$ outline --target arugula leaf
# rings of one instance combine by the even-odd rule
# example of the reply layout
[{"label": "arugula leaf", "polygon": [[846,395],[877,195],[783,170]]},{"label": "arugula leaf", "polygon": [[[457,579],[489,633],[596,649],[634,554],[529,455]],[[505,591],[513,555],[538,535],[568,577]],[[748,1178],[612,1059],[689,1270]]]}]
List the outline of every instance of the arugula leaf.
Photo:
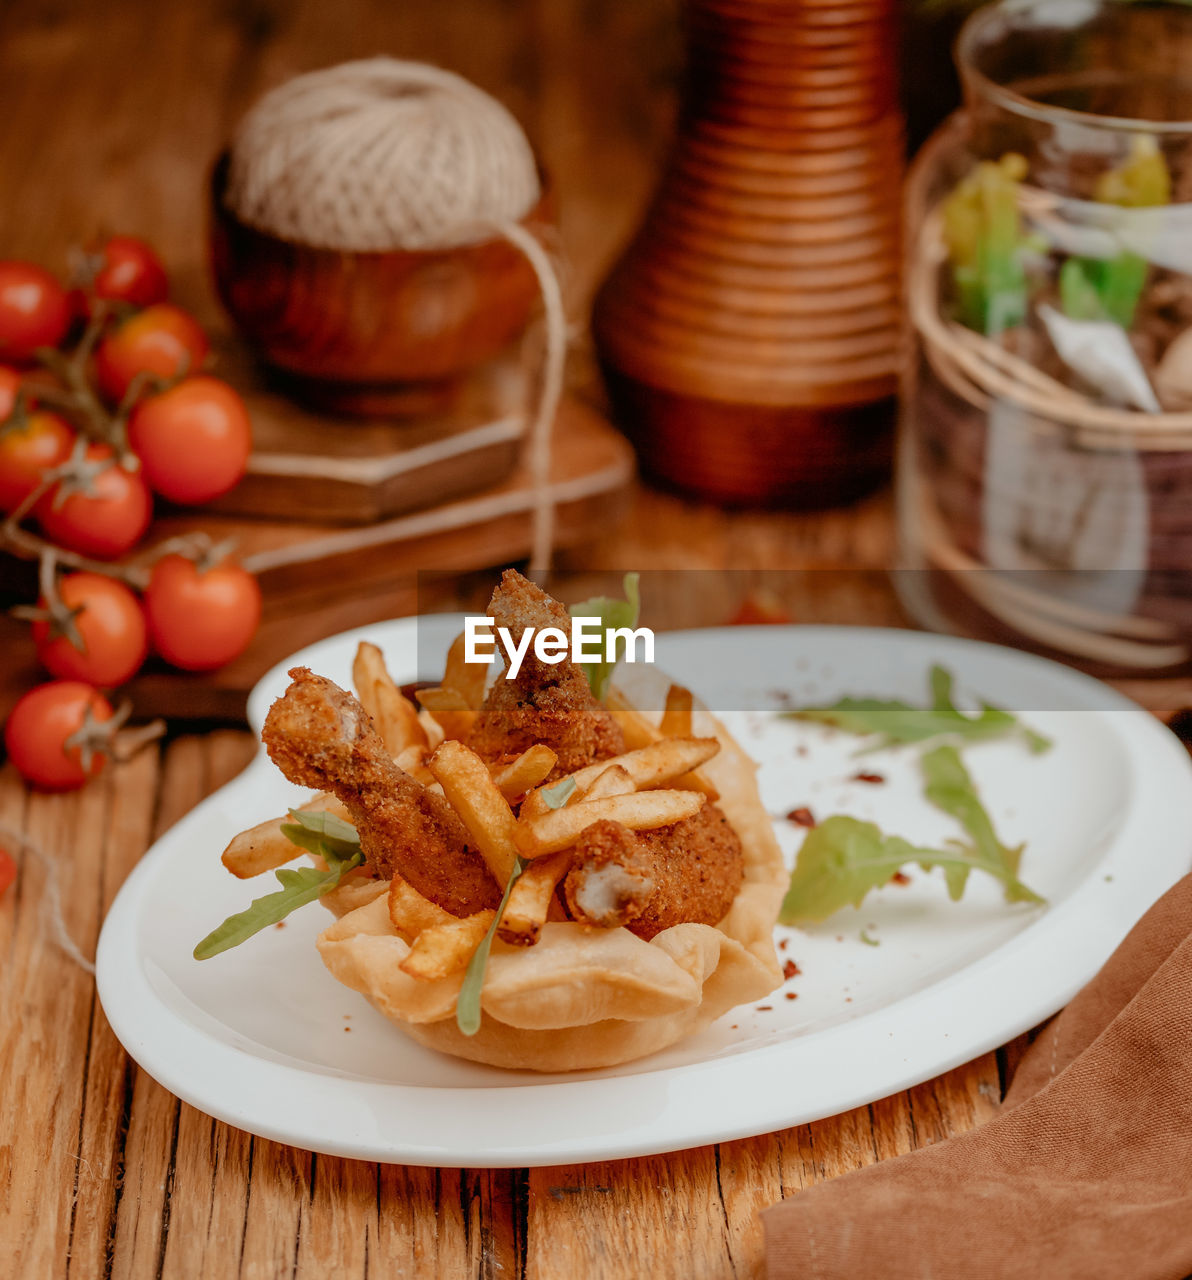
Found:
[{"label": "arugula leaf", "polygon": [[283,888],[254,900],[247,909],[231,916],[202,940],[194,949],[194,958],[203,960],[235,947],[266,927],[283,919],[296,909],[316,900],[339,883],[342,876],[365,861],[356,830],[352,825],[330,813],[289,810],[294,822],[283,824],[281,830],[296,847],[321,856],[327,864],[325,869],[311,867],[278,869],[274,874]]},{"label": "arugula leaf", "polygon": [[457,1026],[462,1034],[472,1036],[478,1032],[481,1022],[481,994],[488,960],[492,944],[514,885],[528,864],[527,860],[517,857],[493,920],[469,962],[457,1000],[456,1015]]},{"label": "arugula leaf", "polygon": [[943,745],[925,754],[920,761],[925,781],[925,795],[930,802],[957,819],[970,838],[977,853],[991,864],[1001,864],[1005,878],[1005,895],[1008,902],[1023,901],[1040,903],[1045,900],[1017,879],[1020,864],[1025,845],[1010,847],[1003,844],[998,838],[991,819],[956,749],[949,745]]},{"label": "arugula leaf", "polygon": [[[594,617],[600,619],[605,632],[615,628],[636,628],[640,612],[639,573],[625,573],[623,583],[626,599],[620,600],[609,597],[595,597],[568,607],[571,617]],[[582,664],[592,692],[597,699],[603,701],[620,653],[616,652],[613,660]]]},{"label": "arugula leaf", "polygon": [[360,850],[360,841],[354,826],[333,814],[326,811],[304,811],[290,809],[289,813],[294,822],[282,824],[281,831],[296,846],[308,852],[323,856],[327,860],[327,849],[337,858],[348,858]]},{"label": "arugula leaf", "polygon": [[324,835],[333,840],[344,842],[359,847],[359,837],[356,828],[349,822],[328,811],[320,810],[316,811],[296,810],[290,809],[289,813],[294,822],[309,831]]},{"label": "arugula leaf", "polygon": [[952,696],[953,680],[951,673],[941,666],[933,665],[929,676],[931,700],[929,707],[918,707],[897,700],[845,697],[833,704],[800,708],[780,713],[783,718],[824,723],[857,735],[879,737],[872,749],[904,744],[920,743],[944,735],[960,737],[968,741],[986,740],[1020,733],[1033,755],[1049,750],[1052,741],[1021,723],[1012,713],[984,701],[977,716],[968,717],[955,706]]},{"label": "arugula leaf", "polygon": [[576,789],[575,777],[569,776],[564,778],[550,788],[545,789],[541,792],[542,798],[547,807],[553,810],[563,807],[568,801]]},{"label": "arugula leaf", "polygon": [[980,870],[1002,881],[1015,895],[1014,900],[1037,902],[1043,901],[1020,883],[1001,858],[993,859],[978,849],[957,842],[952,849],[937,849],[915,846],[899,836],[885,836],[875,824],[839,814],[829,818],[808,833],[800,849],[779,916],[779,922],[788,925],[822,921],[847,905],[858,906],[870,891],[887,883],[902,866],[913,862],[928,870],[937,866],[945,871],[950,898],[958,900],[972,870]]}]

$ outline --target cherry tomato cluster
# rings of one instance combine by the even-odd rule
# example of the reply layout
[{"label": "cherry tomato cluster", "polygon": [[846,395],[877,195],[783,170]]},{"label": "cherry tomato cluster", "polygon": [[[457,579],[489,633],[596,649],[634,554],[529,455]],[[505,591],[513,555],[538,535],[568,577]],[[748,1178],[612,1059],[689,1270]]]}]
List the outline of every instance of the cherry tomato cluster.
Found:
[{"label": "cherry tomato cluster", "polygon": [[[116,237],[86,257],[87,285],[69,291],[40,266],[0,260],[0,415],[5,420],[0,439],[0,507],[11,515],[39,486],[48,470],[66,471],[59,483],[38,498],[32,515],[53,543],[92,557],[111,560],[128,552],[140,541],[152,516],[152,494],[180,504],[205,504],[230,490],[243,475],[251,448],[251,426],[243,401],[229,385],[200,371],[210,349],[204,331],[189,314],[168,301],[168,279],[160,261],[150,247],[130,237]],[[56,385],[21,370],[35,362],[57,374]],[[83,336],[69,355],[59,349],[85,323]],[[75,474],[68,470],[71,458],[79,459]]]},{"label": "cherry tomato cluster", "polygon": [[[47,271],[31,263],[0,260],[0,511],[5,519],[0,545],[41,559],[41,597],[36,608],[15,611],[29,619],[40,662],[56,680],[30,691],[17,703],[4,729],[7,753],[27,781],[52,790],[78,786],[100,770],[120,718],[100,691],[119,687],[136,674],[151,651],[183,670],[203,672],[225,664],[246,648],[260,622],[260,594],[255,579],[226,552],[201,538],[164,546],[151,564],[116,564],[136,548],[151,524],[155,496],[177,504],[202,505],[229,491],[244,474],[251,447],[251,426],[243,400],[228,384],[202,371],[209,349],[205,333],[191,316],[168,300],[168,277],[157,253],[137,238],[115,237],[81,257],[76,285],[69,290]],[[76,570],[59,574],[62,562]]]}]

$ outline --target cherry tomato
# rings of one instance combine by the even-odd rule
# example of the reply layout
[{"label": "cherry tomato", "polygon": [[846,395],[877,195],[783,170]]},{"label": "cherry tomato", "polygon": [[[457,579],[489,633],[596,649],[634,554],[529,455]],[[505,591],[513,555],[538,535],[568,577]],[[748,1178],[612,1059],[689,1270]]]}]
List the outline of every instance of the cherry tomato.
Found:
[{"label": "cherry tomato", "polygon": [[21,421],[8,423],[0,427],[0,509],[7,513],[14,511],[41,482],[43,472],[64,463],[69,458],[76,439],[74,432],[60,416],[52,412],[39,410],[29,414]]},{"label": "cherry tomato", "polygon": [[113,405],[120,402],[137,374],[145,372],[167,381],[184,373],[197,372],[209,349],[207,339],[199,325],[188,313],[169,303],[159,303],[128,317],[101,341],[96,352],[96,375],[101,392]]},{"label": "cherry tomato", "polygon": [[34,508],[38,521],[49,540],[62,547],[99,559],[114,559],[129,551],[143,536],[151,520],[152,500],[142,475],[111,462],[112,450],[106,445],[92,444],[87,447],[85,466],[92,472],[83,489],[72,489],[68,481],[59,482],[40,499]]},{"label": "cherry tomato", "polygon": [[228,663],[248,646],[258,626],[262,601],[256,579],[233,560],[225,559],[208,568],[199,568],[192,559],[173,553],[162,558],[154,568],[143,599],[153,647],[168,663],[185,670],[210,670]]},{"label": "cherry tomato", "polygon": [[153,490],[171,501],[186,504],[203,504],[229,491],[243,476],[251,449],[251,423],[242,399],[228,384],[206,375],[186,379],[162,393],[139,402],[129,418],[129,443],[141,460],[145,479]]},{"label": "cherry tomato", "polygon": [[[99,574],[80,572],[63,576],[57,587],[59,599],[72,614],[73,626],[83,643],[83,650],[77,649],[69,636],[48,619],[33,623],[32,633],[40,662],[54,677],[81,681],[107,688],[119,686],[132,677],[144,662],[148,649],[147,628],[143,611],[135,594],[120,582]],[[44,599],[40,603],[44,609],[47,603]]]},{"label": "cherry tomato", "polygon": [[99,264],[90,285],[96,298],[122,301],[141,308],[164,302],[168,296],[169,286],[165,269],[159,257],[147,243],[134,237],[118,236],[109,239],[96,254]]},{"label": "cherry tomato", "polygon": [[728,625],[779,625],[790,624],[793,620],[790,614],[772,593],[765,591],[751,592],[742,602],[737,612],[729,621]]},{"label": "cherry tomato", "polygon": [[0,897],[4,894],[14,881],[17,874],[17,867],[12,855],[6,850],[0,847]]},{"label": "cherry tomato", "polygon": [[13,709],[5,726],[4,738],[10,761],[32,786],[48,790],[75,789],[102,771],[106,758],[102,751],[94,751],[85,766],[81,745],[66,746],[67,741],[83,727],[89,709],[93,722],[105,722],[113,716],[110,704],[89,684],[73,681],[56,681],[36,687],[21,698]]},{"label": "cherry tomato", "polygon": [[16,403],[17,394],[21,387],[22,377],[18,370],[0,364],[0,422],[4,421],[11,415]]},{"label": "cherry tomato", "polygon": [[63,339],[71,323],[72,313],[66,291],[52,275],[35,264],[18,261],[0,261],[0,360],[18,364],[30,361],[40,347],[56,347]]}]

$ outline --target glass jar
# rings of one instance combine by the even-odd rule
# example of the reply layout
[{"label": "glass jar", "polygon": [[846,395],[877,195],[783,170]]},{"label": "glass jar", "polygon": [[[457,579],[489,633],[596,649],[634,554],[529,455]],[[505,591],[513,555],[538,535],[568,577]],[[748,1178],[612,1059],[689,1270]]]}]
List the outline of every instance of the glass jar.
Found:
[{"label": "glass jar", "polygon": [[909,335],[903,372],[898,488],[902,599],[925,625],[1032,647],[1108,672],[1171,673],[1192,660],[1192,7],[1097,0],[1009,0],[977,11],[962,30],[956,49],[966,103],[922,149],[908,180],[906,291]]}]

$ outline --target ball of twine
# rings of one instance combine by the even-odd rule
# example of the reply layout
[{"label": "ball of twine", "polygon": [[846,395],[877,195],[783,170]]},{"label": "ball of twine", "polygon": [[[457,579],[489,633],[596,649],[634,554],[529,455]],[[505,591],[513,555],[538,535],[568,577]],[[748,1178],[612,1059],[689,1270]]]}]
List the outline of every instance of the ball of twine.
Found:
[{"label": "ball of twine", "polygon": [[381,57],[347,63],[299,76],[267,94],[245,117],[232,144],[224,201],[235,217],[259,230],[313,247],[354,252],[449,250],[500,236],[524,254],[537,277],[545,313],[545,351],[536,404],[526,434],[526,462],[533,494],[531,569],[548,569],[555,525],[551,484],[551,434],[561,393],[566,350],[566,318],[557,273],[541,244],[521,222],[542,197],[535,156],[518,122],[500,103],[457,74],[424,64]]},{"label": "ball of twine", "polygon": [[342,64],[300,76],[267,93],[244,118],[232,144],[225,202],[238,219],[265,232],[314,247],[358,252],[455,248],[491,237],[496,227],[521,220],[541,198],[536,161],[521,126],[500,103],[457,74],[419,63],[379,57]]}]

